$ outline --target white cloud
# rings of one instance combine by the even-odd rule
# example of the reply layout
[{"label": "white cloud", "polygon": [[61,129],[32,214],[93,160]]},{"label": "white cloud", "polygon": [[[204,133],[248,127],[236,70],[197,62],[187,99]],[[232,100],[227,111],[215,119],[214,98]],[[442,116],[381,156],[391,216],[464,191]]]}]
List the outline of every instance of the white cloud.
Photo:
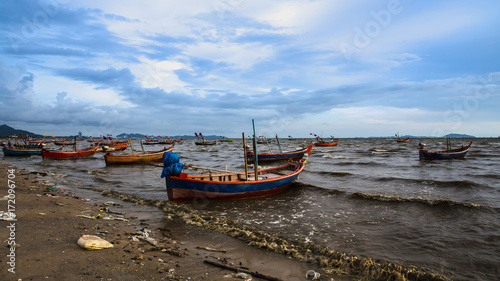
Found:
[{"label": "white cloud", "polygon": [[36,77],[33,88],[38,98],[46,102],[51,101],[55,102],[57,93],[66,92],[68,97],[74,100],[93,104],[96,106],[106,106],[129,107],[133,106],[133,104],[123,100],[121,96],[112,89],[97,88],[93,85],[81,81],[71,80],[61,76],[56,76],[42,72],[35,75]]},{"label": "white cloud", "polygon": [[206,42],[201,42],[195,45],[189,45],[185,47],[184,52],[188,56],[200,58],[222,63],[227,63],[230,68],[241,70],[247,70],[256,64],[271,59],[274,55],[274,51],[272,47],[258,43],[240,43],[242,44],[227,42],[216,43]]},{"label": "white cloud", "polygon": [[175,71],[183,69],[190,71],[192,70],[190,66],[185,64],[185,63],[174,60],[167,60],[161,61],[148,59],[144,57],[140,57],[141,64],[132,65],[128,66],[142,87],[147,88],[161,88],[167,92],[171,92],[175,91],[179,92],[190,93],[186,89],[188,84],[180,80]]}]

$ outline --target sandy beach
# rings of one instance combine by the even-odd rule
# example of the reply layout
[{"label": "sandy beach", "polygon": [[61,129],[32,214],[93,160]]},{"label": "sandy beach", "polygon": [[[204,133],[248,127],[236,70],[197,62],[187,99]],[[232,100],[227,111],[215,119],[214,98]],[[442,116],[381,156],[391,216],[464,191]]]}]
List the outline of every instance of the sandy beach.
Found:
[{"label": "sandy beach", "polygon": [[[246,280],[249,276],[215,266],[206,262],[218,263],[239,268],[244,271],[261,274],[273,280],[306,280],[306,274],[310,269],[321,274],[321,280],[356,280],[350,277],[327,273],[316,264],[293,259],[286,255],[249,245],[243,241],[194,224],[188,224],[167,212],[163,218],[143,219],[133,215],[134,204],[111,198],[105,202],[98,204],[63,191],[45,181],[43,175],[18,169],[1,162],[0,167],[0,179],[1,211],[7,216],[8,210],[15,214],[15,220],[0,220],[0,237],[3,242],[0,258],[0,272],[1,280]],[[82,235],[95,235],[111,243],[113,248],[94,250],[85,250],[76,243]],[[149,231],[148,236],[153,239],[146,241],[144,233]],[[254,275],[252,280],[267,280],[259,277]]]}]

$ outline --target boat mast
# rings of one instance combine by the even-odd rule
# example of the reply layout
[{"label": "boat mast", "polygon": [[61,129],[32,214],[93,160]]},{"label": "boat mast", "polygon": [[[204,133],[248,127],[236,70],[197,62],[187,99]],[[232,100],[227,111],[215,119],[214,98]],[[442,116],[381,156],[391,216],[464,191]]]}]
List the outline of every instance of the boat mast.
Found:
[{"label": "boat mast", "polygon": [[253,131],[253,137],[254,135],[253,141],[254,159],[255,181],[259,180],[258,179],[258,163],[257,146],[257,141],[256,137],[255,128],[254,119],[252,119]]}]

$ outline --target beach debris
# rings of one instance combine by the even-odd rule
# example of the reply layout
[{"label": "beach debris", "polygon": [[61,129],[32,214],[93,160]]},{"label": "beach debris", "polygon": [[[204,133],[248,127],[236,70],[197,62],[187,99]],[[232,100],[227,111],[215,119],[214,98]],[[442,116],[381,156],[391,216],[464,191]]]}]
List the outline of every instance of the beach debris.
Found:
[{"label": "beach debris", "polygon": [[307,279],[316,280],[320,278],[320,273],[314,271],[314,270],[311,270],[307,271],[305,276],[306,278]]},{"label": "beach debris", "polygon": [[89,215],[77,215],[77,217],[79,217],[95,220],[96,218],[96,217]]},{"label": "beach debris", "polygon": [[14,220],[15,222],[16,218],[16,214],[11,212],[8,212],[0,211],[0,220],[10,221]]},{"label": "beach debris", "polygon": [[248,274],[244,273],[240,273],[242,272],[236,274],[232,277],[237,278],[244,279],[246,281],[250,281],[252,280],[252,276]]},{"label": "beach debris", "polygon": [[151,232],[151,230],[146,228],[141,229],[141,231],[133,234],[134,236],[131,237],[132,241],[137,242],[141,240],[149,243],[154,246],[158,246],[158,242],[153,238],[148,236]]},{"label": "beach debris", "polygon": [[206,250],[207,251],[214,252],[227,253],[227,250],[223,249],[221,249],[221,250],[209,247],[199,246],[195,247],[198,249]]},{"label": "beach debris", "polygon": [[82,235],[77,242],[78,245],[85,249],[90,250],[96,250],[101,249],[111,248],[115,247],[109,242],[99,237],[92,235]]},{"label": "beach debris", "polygon": [[[282,279],[265,275],[257,272],[253,272],[241,268],[215,262],[207,260],[204,260],[204,263],[212,265],[218,267],[234,271],[239,273],[243,273],[259,278],[266,280],[275,281],[282,281]],[[246,280],[250,280],[252,279],[248,279]]]}]

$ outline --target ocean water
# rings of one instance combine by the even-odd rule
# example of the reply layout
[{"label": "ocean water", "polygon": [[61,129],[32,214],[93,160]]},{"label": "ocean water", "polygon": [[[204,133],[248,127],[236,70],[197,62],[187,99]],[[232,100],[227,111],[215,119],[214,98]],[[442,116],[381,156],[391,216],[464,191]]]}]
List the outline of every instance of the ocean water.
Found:
[{"label": "ocean water", "polygon": [[[417,143],[424,141],[429,149],[443,149],[447,145],[440,139],[413,139],[408,143],[397,143],[392,139],[341,139],[339,145],[334,147],[315,147],[299,180],[287,191],[270,197],[235,201],[202,201],[181,203],[203,210],[213,216],[230,218],[294,241],[315,243],[345,253],[422,268],[427,268],[452,280],[500,280],[500,139],[475,139],[471,149],[464,160],[419,161]],[[33,171],[49,173],[55,185],[86,197],[99,196],[98,190],[113,190],[126,195],[134,195],[145,199],[166,200],[165,181],[160,178],[161,167],[150,165],[116,166],[106,167],[102,154],[96,154],[94,158],[74,160],[43,160],[38,155],[27,158],[3,157],[4,162]],[[241,140],[204,147],[196,146],[193,140],[185,140],[175,146],[174,151],[180,155],[181,162],[195,167],[184,171],[190,173],[202,172],[197,167],[225,170],[241,172],[244,168],[242,144]],[[294,150],[306,146],[310,140],[281,140],[283,150]],[[468,144],[467,138],[451,141],[457,146]],[[163,146],[145,146],[146,150],[160,150]],[[269,146],[260,144],[259,151],[269,151]],[[276,144],[271,144],[272,152],[278,151]],[[134,149],[140,149],[138,142],[134,142]],[[263,168],[278,164],[267,164]]]}]

